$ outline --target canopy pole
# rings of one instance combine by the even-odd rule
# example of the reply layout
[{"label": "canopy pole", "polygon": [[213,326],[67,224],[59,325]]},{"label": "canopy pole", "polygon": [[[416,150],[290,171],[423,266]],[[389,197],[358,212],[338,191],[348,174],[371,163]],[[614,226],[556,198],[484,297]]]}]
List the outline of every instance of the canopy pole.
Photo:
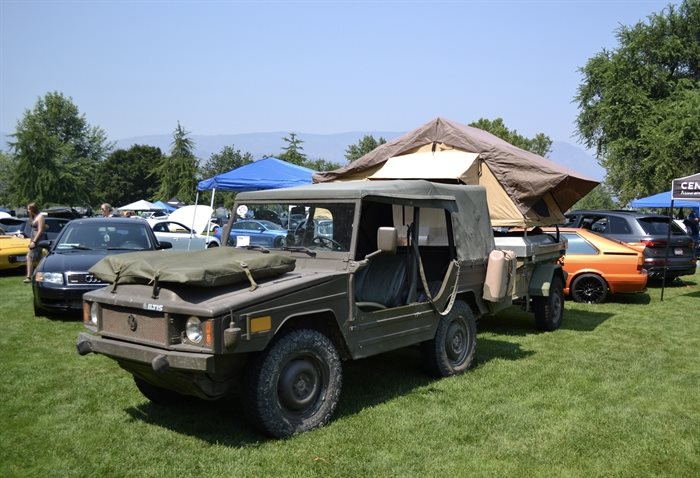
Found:
[{"label": "canopy pole", "polygon": [[[213,188],[212,190],[212,194],[210,206],[213,212],[214,208],[214,200],[216,188]],[[207,224],[206,233],[206,234],[207,239],[210,235],[210,229],[209,224]]]},{"label": "canopy pole", "polygon": [[187,250],[189,253],[190,249],[191,241],[193,237],[194,232],[194,228],[198,203],[199,195],[199,191],[198,189],[196,193],[195,206],[195,211],[192,217],[192,222],[190,230],[190,237],[189,237]]},{"label": "canopy pole", "polygon": [[671,239],[671,230],[673,219],[674,200],[672,196],[671,205],[669,211],[669,219],[667,239],[665,254],[664,269],[663,271],[661,297],[660,299],[663,303],[665,285],[666,279],[666,273],[668,268],[669,252],[670,245]]}]

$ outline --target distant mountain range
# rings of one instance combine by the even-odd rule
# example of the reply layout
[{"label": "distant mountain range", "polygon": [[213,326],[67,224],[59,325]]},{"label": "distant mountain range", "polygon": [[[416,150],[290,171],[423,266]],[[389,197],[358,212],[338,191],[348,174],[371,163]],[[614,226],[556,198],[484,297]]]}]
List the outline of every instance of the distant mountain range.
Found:
[{"label": "distant mountain range", "polygon": [[[289,132],[267,132],[263,133],[255,133],[220,135],[190,135],[195,144],[195,154],[202,160],[206,160],[214,153],[220,152],[224,146],[230,146],[244,153],[249,152],[256,160],[266,156],[275,156],[280,154],[287,143],[282,139],[289,136]],[[346,164],[345,153],[350,145],[356,144],[364,135],[371,135],[378,140],[381,136],[389,142],[405,133],[403,132],[368,131],[366,132],[351,132],[332,134],[297,133],[297,138],[303,141],[303,152],[311,159],[321,159],[342,164]],[[553,141],[549,159],[583,175],[599,181],[604,179],[605,171],[590,154],[581,148],[564,141]],[[167,134],[122,138],[116,141],[116,148],[127,149],[135,144],[158,146],[165,154],[171,148],[172,136]],[[2,140],[1,150],[7,150],[6,143],[11,139],[6,133],[0,133]]]}]

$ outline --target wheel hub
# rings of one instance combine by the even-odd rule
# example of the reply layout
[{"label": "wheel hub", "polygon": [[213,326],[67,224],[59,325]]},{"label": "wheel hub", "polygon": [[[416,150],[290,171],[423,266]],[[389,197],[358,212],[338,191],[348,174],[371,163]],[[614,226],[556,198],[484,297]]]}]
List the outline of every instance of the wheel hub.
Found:
[{"label": "wheel hub", "polygon": [[321,387],[321,378],[318,369],[309,360],[303,359],[292,361],[285,366],[280,375],[278,383],[278,396],[283,407],[289,410],[296,411],[304,410],[313,404],[316,400],[320,393]]}]

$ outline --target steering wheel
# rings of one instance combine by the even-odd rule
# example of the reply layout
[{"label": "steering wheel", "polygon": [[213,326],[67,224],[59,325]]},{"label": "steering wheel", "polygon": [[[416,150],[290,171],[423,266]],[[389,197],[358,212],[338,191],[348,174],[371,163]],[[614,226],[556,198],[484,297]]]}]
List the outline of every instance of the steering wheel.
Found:
[{"label": "steering wheel", "polygon": [[328,237],[322,236],[315,236],[312,241],[313,243],[318,244],[331,250],[341,251],[345,248],[341,244],[334,240]]}]

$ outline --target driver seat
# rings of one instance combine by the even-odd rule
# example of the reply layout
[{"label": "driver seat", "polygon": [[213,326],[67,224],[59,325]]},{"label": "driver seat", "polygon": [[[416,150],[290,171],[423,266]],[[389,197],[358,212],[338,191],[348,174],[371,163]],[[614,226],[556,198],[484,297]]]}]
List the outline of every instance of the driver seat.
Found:
[{"label": "driver seat", "polygon": [[382,253],[372,258],[367,266],[356,273],[354,287],[356,305],[362,310],[369,311],[396,307],[406,303],[407,291],[406,281],[407,277],[407,263],[406,256],[387,253]]}]

